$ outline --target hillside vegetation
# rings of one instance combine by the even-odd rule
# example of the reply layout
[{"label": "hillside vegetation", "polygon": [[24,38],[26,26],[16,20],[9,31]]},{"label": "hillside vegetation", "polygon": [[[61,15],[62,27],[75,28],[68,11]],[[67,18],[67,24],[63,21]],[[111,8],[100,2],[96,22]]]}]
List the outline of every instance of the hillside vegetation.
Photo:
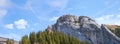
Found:
[{"label": "hillside vegetation", "polygon": [[37,32],[39,33],[31,32],[29,36],[26,35],[22,37],[22,39],[20,43],[21,44],[88,44],[88,42],[80,42],[80,40],[76,38],[75,38],[72,36],[68,36],[64,34],[57,31],[50,32],[46,30],[47,31],[39,32],[41,31]]},{"label": "hillside vegetation", "polygon": [[105,26],[109,29],[115,34],[119,37],[120,37],[120,26],[116,25],[107,25]]}]

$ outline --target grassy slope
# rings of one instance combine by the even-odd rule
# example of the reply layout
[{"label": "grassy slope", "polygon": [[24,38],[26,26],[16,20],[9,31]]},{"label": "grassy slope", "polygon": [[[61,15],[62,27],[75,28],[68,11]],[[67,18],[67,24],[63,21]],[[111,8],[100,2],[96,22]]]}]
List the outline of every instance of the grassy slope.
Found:
[{"label": "grassy slope", "polygon": [[116,25],[107,25],[105,26],[109,29],[115,34],[119,37],[120,37],[120,26]]}]

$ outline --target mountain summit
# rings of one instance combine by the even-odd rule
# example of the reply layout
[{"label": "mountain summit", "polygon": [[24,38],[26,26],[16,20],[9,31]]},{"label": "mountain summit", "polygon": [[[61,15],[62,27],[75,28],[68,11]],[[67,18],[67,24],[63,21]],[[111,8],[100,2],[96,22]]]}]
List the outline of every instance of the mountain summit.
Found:
[{"label": "mountain summit", "polygon": [[105,25],[101,25],[101,26],[96,23],[95,20],[92,19],[86,16],[79,16],[79,17],[72,15],[65,15],[61,16],[60,18],[58,18],[57,22],[53,25],[48,26],[47,30],[52,31],[56,30],[60,32],[62,32],[68,35],[72,35],[77,38],[78,38],[82,41],[87,41],[91,44],[119,44],[120,42],[120,38],[111,32]]}]

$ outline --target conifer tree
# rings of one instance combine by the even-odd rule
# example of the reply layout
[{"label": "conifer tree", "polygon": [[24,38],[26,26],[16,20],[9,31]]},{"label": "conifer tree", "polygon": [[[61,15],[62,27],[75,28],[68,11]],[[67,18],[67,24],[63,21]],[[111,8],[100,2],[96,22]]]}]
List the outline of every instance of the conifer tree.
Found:
[{"label": "conifer tree", "polygon": [[[35,32],[30,33],[30,35],[29,35],[29,39],[27,39],[28,37],[25,36],[22,38],[22,41],[25,41],[26,40],[26,41],[29,40],[30,41],[29,43],[25,43],[25,44],[29,44],[30,43],[30,44],[88,44],[88,42],[80,42],[80,40],[76,38],[74,38],[74,36],[68,35],[62,33],[57,31],[49,32],[49,31],[43,31],[43,32],[41,32],[40,31],[36,34]],[[24,44],[22,43],[22,44]],[[26,38],[26,39],[25,39]],[[24,39],[25,39],[25,40]],[[26,39],[27,39],[27,40]]]},{"label": "conifer tree", "polygon": [[31,32],[33,33],[30,33],[30,38],[29,36],[30,42],[32,44],[37,44],[37,37],[35,32]]},{"label": "conifer tree", "polygon": [[5,42],[8,44],[14,44],[14,41],[9,39]]},{"label": "conifer tree", "polygon": [[30,44],[30,42],[27,35],[23,36],[22,39],[21,44]]}]

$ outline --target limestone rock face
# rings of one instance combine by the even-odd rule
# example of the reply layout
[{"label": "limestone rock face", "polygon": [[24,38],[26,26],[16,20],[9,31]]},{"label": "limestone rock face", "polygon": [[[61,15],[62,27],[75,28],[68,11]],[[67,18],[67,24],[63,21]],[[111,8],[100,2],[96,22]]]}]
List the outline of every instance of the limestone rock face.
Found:
[{"label": "limestone rock face", "polygon": [[113,33],[106,27],[104,26],[106,25],[103,25],[101,26],[103,34],[104,44],[120,44],[120,38]]},{"label": "limestone rock face", "polygon": [[[120,43],[120,40],[116,38],[118,37],[116,36],[111,35],[114,33],[109,33],[108,30],[110,29],[104,28],[106,26],[101,26],[97,24],[94,20],[86,16],[79,16],[79,17],[71,15],[64,15],[60,17],[55,24],[48,27],[49,30],[51,31],[56,30],[60,32],[62,32],[69,35],[73,35],[74,37],[78,38],[82,41],[87,41],[91,44],[110,44],[109,41],[112,41],[116,44],[116,43]],[[110,36],[112,37],[109,37]]]}]

